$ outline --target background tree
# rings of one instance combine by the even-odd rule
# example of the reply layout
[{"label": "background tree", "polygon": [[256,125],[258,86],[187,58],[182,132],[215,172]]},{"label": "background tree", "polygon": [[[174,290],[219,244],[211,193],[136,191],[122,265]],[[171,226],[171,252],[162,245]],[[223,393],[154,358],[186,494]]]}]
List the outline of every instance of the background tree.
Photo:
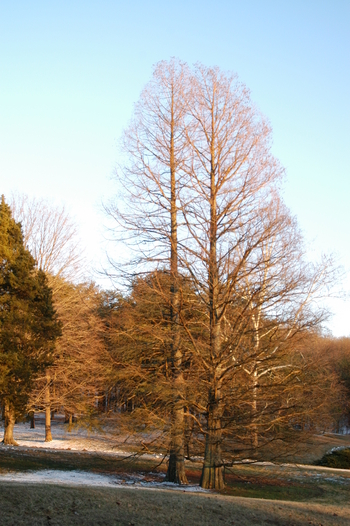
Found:
[{"label": "background tree", "polygon": [[60,333],[60,327],[52,303],[52,295],[44,273],[36,268],[34,259],[30,253],[24,246],[20,223],[15,222],[12,217],[10,208],[2,196],[0,206],[0,249],[1,253],[0,282],[0,394],[5,411],[5,428],[4,443],[16,445],[13,435],[13,431],[16,415],[22,414],[25,409],[29,393],[35,379],[52,361],[55,341]]},{"label": "background tree", "polygon": [[350,428],[350,338],[335,338],[325,335],[319,334],[312,339],[306,353],[309,358],[315,366],[315,374],[316,376],[324,371],[323,375],[332,380],[333,386],[326,399],[328,403],[328,409],[318,416],[317,425],[318,429],[336,432],[338,433],[345,432]]},{"label": "background tree", "polygon": [[[66,348],[68,338],[73,341],[72,335],[75,330],[75,343],[80,339],[81,343],[80,352],[86,347],[86,327],[79,316],[82,311],[84,303],[88,293],[83,297],[84,284],[77,288],[69,283],[77,283],[82,280],[86,271],[86,265],[78,234],[78,228],[64,206],[57,206],[45,199],[32,198],[25,194],[13,194],[11,201],[11,206],[15,218],[21,222],[24,234],[24,242],[36,259],[39,267],[46,274],[49,284],[53,291],[53,301],[62,323],[62,336],[59,340],[62,344],[57,343],[57,351],[55,355],[58,361],[57,368],[62,370],[64,358],[67,359],[67,351],[61,352],[62,346]],[[32,420],[34,422],[34,410],[40,408],[45,411],[45,417],[46,441],[51,441],[51,407],[56,409],[60,406],[58,400],[53,402],[53,382],[52,371],[48,370],[38,382],[31,397],[30,405]],[[77,370],[75,380],[81,372],[81,367],[77,359],[76,346],[73,345],[72,353],[76,360]],[[66,370],[71,372],[71,386],[74,382],[72,372],[72,364],[65,363]],[[91,343],[96,342],[91,329]],[[75,396],[79,389],[79,381],[76,385]],[[69,405],[74,406],[73,399]],[[88,356],[85,364],[89,363]],[[92,290],[88,284],[87,289]],[[87,377],[92,378],[88,372]],[[85,362],[81,357],[81,363]],[[89,311],[87,307],[85,314]]]},{"label": "background tree", "polygon": [[[257,249],[257,258],[259,262],[254,271],[248,273],[240,284],[236,295],[248,306],[246,311],[248,346],[245,357],[250,359],[243,369],[251,386],[252,445],[256,448],[263,446],[264,442],[263,435],[267,428],[273,428],[274,418],[280,427],[285,414],[285,425],[292,425],[291,413],[298,411],[300,418],[303,412],[300,402],[300,397],[294,394],[300,391],[294,379],[301,383],[301,377],[306,378],[307,371],[311,364],[300,355],[303,349],[311,340],[311,336],[327,318],[328,312],[317,304],[334,278],[334,267],[329,259],[316,266],[306,262],[303,249],[303,241],[294,219],[276,196],[265,216],[266,230],[273,226],[271,234]],[[322,396],[315,405],[310,402],[307,410],[309,420],[313,411],[320,411],[320,403],[325,402]],[[283,386],[283,398],[277,396],[276,385]],[[263,395],[263,386],[268,384],[269,393]],[[279,400],[279,411],[276,411],[276,400]],[[307,382],[310,388],[312,384],[310,376]],[[259,412],[258,404],[265,409]],[[275,432],[275,438],[282,435]],[[259,444],[259,433],[262,439]],[[282,411],[283,405],[287,410]]]},{"label": "background tree", "polygon": [[[106,293],[101,309],[101,315],[105,323],[107,343],[114,365],[114,410],[119,432],[132,436],[134,445],[138,444],[140,451],[168,451],[172,441],[172,424],[174,394],[173,390],[172,349],[173,334],[171,316],[171,305],[168,294],[171,277],[168,271],[156,271],[135,279],[128,294],[120,295],[113,293]],[[191,366],[187,354],[189,342],[186,335],[180,326],[183,357],[182,366],[184,389],[188,394],[187,378],[191,382],[193,378],[189,371]],[[181,282],[181,310],[185,316],[189,315],[191,290],[190,285]],[[162,297],[159,293],[160,289],[166,292]]]},{"label": "background tree", "polygon": [[85,269],[84,252],[81,246],[77,227],[64,206],[56,206],[47,199],[31,197],[25,194],[16,193],[12,195],[10,202],[12,213],[16,221],[21,223],[22,227],[24,244],[30,251],[37,263],[39,269],[47,274],[51,286],[55,289],[55,278],[59,279],[63,278],[67,280],[75,282],[81,279]]},{"label": "background tree", "polygon": [[35,388],[30,395],[29,409],[39,408],[46,411],[46,441],[52,440],[50,414],[54,411],[64,411],[71,423],[74,414],[80,417],[89,417],[96,413],[99,394],[106,388],[109,373],[110,361],[104,343],[104,328],[103,323],[99,315],[100,294],[95,284],[73,284],[61,279],[60,285],[55,294],[55,303],[62,328],[62,334],[56,341],[53,364],[47,368],[44,375],[37,381]]}]

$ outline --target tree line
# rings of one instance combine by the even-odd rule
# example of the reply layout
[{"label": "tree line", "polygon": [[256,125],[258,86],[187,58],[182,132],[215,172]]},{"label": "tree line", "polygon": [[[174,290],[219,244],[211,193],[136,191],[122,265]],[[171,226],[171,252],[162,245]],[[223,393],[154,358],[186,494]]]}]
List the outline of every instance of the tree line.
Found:
[{"label": "tree line", "polygon": [[[145,86],[122,140],[121,162],[115,173],[118,197],[105,205],[112,237],[125,245],[124,257],[110,257],[110,274],[120,279],[120,287],[108,292],[78,278],[82,263],[80,251],[76,249],[74,227],[63,210],[49,210],[46,202],[13,199],[12,211],[23,227],[12,218],[10,208],[2,198],[0,224],[4,265],[1,271],[1,334],[0,393],[5,413],[5,444],[11,434],[6,417],[40,409],[46,411],[46,438],[50,439],[50,411],[64,409],[68,415],[110,414],[119,431],[138,441],[140,452],[163,452],[168,459],[167,480],[181,484],[186,484],[185,459],[203,458],[201,487],[221,489],[224,485],[224,470],[240,459],[276,458],[288,455],[309,433],[332,426],[335,414],[339,423],[348,413],[348,349],[330,354],[325,349],[339,344],[322,336],[322,325],[328,314],[321,304],[336,277],[336,269],[328,257],[316,264],[308,262],[298,224],[283,202],[280,189],[284,171],[271,152],[271,127],[251,101],[249,91],[234,75],[198,64],[193,68],[175,59],[157,64],[150,82]],[[31,262],[26,271],[33,281],[42,279],[47,322],[33,352],[34,334],[6,313],[23,312],[11,280],[25,260],[20,252]],[[32,355],[36,366],[28,371],[12,372],[16,361],[29,364]],[[8,386],[20,383],[24,395],[16,401]],[[6,340],[6,323],[13,327],[13,341]],[[31,312],[30,296],[23,296],[27,311]],[[23,326],[22,341],[15,336]],[[19,272],[17,282],[25,279]]]}]

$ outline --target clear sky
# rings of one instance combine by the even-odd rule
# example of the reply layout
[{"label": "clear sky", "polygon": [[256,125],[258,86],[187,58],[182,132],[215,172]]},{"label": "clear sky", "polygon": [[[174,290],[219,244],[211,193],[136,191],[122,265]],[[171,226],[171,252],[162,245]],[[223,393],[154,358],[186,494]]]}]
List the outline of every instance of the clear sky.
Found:
[{"label": "clear sky", "polygon": [[[252,99],[272,123],[274,135],[274,152],[286,168],[285,201],[297,217],[314,255],[334,251],[347,273],[343,288],[350,289],[350,161],[350,0],[178,0],[174,2],[155,0],[63,0],[56,2],[45,0],[14,0],[0,3],[0,191],[6,195],[16,190],[66,203],[80,224],[83,241],[96,262],[102,257],[101,236],[103,217],[99,210],[101,201],[114,194],[114,186],[110,178],[118,158],[117,142],[132,113],[133,104],[152,73],[152,64],[174,56],[190,63],[198,61],[236,72],[251,90]],[[335,314],[330,326],[335,335],[350,335],[350,301],[332,301]]]}]

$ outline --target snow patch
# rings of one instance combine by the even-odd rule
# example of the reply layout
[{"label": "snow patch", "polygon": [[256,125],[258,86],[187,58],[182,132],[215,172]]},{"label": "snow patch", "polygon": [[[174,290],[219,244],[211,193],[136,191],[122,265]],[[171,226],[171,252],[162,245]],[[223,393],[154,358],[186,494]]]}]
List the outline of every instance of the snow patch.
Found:
[{"label": "snow patch", "polygon": [[167,482],[147,481],[142,481],[142,476],[133,476],[127,479],[114,476],[102,475],[80,471],[39,470],[41,471],[35,471],[19,472],[9,471],[4,473],[0,473],[0,482],[15,482],[28,483],[55,484],[73,486],[106,487],[125,487],[137,489],[147,488],[150,489],[163,489],[190,492],[209,492],[197,486],[188,485],[186,486],[180,486],[176,484]]}]

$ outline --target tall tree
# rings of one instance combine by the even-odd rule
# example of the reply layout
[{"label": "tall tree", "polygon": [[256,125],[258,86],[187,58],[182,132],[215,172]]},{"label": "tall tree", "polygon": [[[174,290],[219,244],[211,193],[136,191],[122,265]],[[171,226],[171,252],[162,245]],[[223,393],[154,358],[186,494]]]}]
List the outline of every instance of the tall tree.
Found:
[{"label": "tall tree", "polygon": [[179,328],[179,279],[178,256],[179,234],[179,195],[185,184],[184,164],[186,160],[186,136],[184,128],[187,112],[189,87],[187,66],[174,59],[168,62],[161,62],[155,67],[152,79],[142,92],[139,102],[136,104],[132,123],[125,133],[123,142],[124,150],[128,157],[128,163],[117,171],[117,179],[124,189],[124,201],[127,205],[126,209],[116,209],[112,206],[108,208],[109,214],[116,218],[121,228],[120,234],[128,243],[130,248],[134,241],[137,252],[133,262],[139,270],[165,267],[170,271],[169,291],[159,290],[159,295],[168,297],[172,329],[171,358],[172,381],[173,385],[172,434],[167,480],[181,484],[187,483],[184,466],[184,445],[183,440],[184,418],[184,386],[182,370],[182,353]]},{"label": "tall tree", "polygon": [[21,225],[14,221],[9,207],[2,196],[0,206],[0,361],[0,395],[5,411],[5,426],[4,443],[16,445],[13,435],[13,431],[16,415],[20,415],[25,409],[28,396],[34,380],[52,361],[55,341],[60,333],[60,326],[53,307],[51,290],[48,286],[45,274],[36,268],[34,259],[30,253],[24,246]]},{"label": "tall tree", "polygon": [[[171,459],[178,458],[182,467],[185,406],[190,407],[186,414],[198,427],[205,440],[204,462],[201,480],[202,487],[221,489],[224,485],[223,475],[225,459],[222,451],[224,439],[240,429],[242,436],[253,436],[251,450],[259,446],[259,435],[269,440],[273,435],[261,410],[260,384],[264,384],[264,400],[277,415],[275,430],[281,423],[290,429],[292,409],[298,406],[296,372],[303,370],[299,336],[323,321],[325,312],[313,310],[312,299],[331,278],[326,264],[312,268],[304,263],[293,222],[279,203],[279,186],[284,171],[271,152],[271,128],[251,102],[249,91],[234,75],[222,73],[219,69],[198,65],[192,74],[184,68],[185,75],[177,78],[176,93],[182,95],[179,99],[179,115],[172,111],[172,93],[156,76],[135,111],[135,119],[126,134],[125,147],[129,162],[119,171],[118,180],[126,190],[128,198],[124,212],[110,207],[109,212],[118,222],[131,249],[135,250],[134,261],[138,272],[163,268],[170,272],[170,287],[167,292],[163,286],[153,289],[171,305],[173,382],[173,434]],[[198,388],[197,400],[185,392],[183,378],[183,342],[191,343],[191,372]],[[191,284],[196,323],[179,308],[182,280]],[[160,64],[160,72],[170,73],[171,64]],[[241,429],[244,422],[250,429]],[[293,393],[293,405],[288,393]],[[177,138],[172,148],[172,137]]]},{"label": "tall tree", "polygon": [[[203,372],[208,391],[206,412],[207,422],[205,452],[201,483],[202,487],[219,489],[224,486],[222,449],[224,437],[234,422],[230,408],[236,406],[235,399],[250,407],[250,429],[253,433],[253,446],[257,447],[258,415],[258,389],[263,377],[268,378],[266,393],[271,409],[284,415],[287,423],[292,411],[282,411],[281,393],[272,386],[284,386],[285,392],[302,367],[296,342],[300,333],[320,324],[324,317],[324,311],[312,308],[312,301],[331,281],[333,274],[327,263],[315,267],[305,264],[295,227],[280,201],[278,187],[284,171],[271,153],[271,128],[251,102],[249,92],[233,75],[223,73],[217,68],[207,68],[198,64],[191,79],[192,95],[189,110],[193,123],[187,134],[191,162],[186,165],[189,180],[188,193],[182,205],[183,215],[189,234],[182,255],[181,262],[194,282],[207,314],[207,339],[194,344],[194,353]],[[241,389],[242,370],[251,378],[249,389]],[[289,255],[290,261],[286,262],[284,251]],[[240,398],[242,391],[247,398]]]},{"label": "tall tree", "polygon": [[[225,318],[229,307],[236,301],[235,294],[237,285],[256,264],[255,249],[267,235],[263,219],[264,211],[269,205],[271,193],[282,174],[282,170],[270,151],[270,129],[267,123],[251,103],[248,90],[234,75],[226,75],[217,68],[207,68],[199,64],[191,80],[192,94],[189,111],[194,124],[187,136],[191,153],[191,162],[187,166],[191,196],[190,204],[182,204],[189,237],[183,262],[196,285],[199,295],[206,306],[208,319],[208,345],[203,342],[202,348],[196,350],[208,375],[207,427],[205,457],[201,483],[204,488],[223,488],[223,465],[221,454],[223,404],[222,399],[223,382],[233,368],[237,367],[228,342],[234,334],[224,335]],[[244,304],[236,304],[235,319],[230,322],[236,336],[244,326]]]}]

